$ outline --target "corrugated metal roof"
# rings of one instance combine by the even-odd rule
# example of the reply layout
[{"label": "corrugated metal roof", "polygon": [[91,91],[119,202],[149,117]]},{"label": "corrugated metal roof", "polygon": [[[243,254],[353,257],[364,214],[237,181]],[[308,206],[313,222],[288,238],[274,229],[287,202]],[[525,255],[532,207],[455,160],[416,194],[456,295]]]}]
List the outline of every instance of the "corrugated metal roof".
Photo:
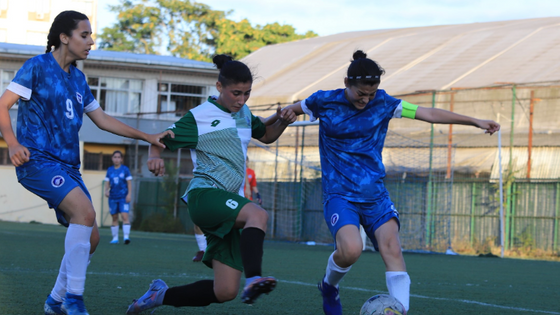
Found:
[{"label": "corrugated metal roof", "polygon": [[417,91],[486,86],[501,82],[534,82],[560,80],[560,17],[534,19],[397,29],[350,32],[263,47],[242,60],[256,70],[257,77],[249,104],[253,105],[290,102],[303,99],[319,89],[325,90],[343,87],[343,79],[354,51],[360,48],[387,70],[380,86],[391,94],[399,94]]},{"label": "corrugated metal roof", "polygon": [[[173,67],[195,69],[216,70],[214,64],[210,63],[186,59],[170,56],[139,54],[124,52],[97,50],[91,50],[87,60],[106,61],[143,65],[168,66]],[[41,54],[45,52],[45,46],[26,45],[6,43],[0,43],[0,54],[12,54],[32,57]]]},{"label": "corrugated metal roof", "polygon": [[[548,147],[541,147],[537,148],[533,148],[531,152],[531,161],[530,178],[537,179],[560,179],[560,165],[559,160],[560,152],[560,148]],[[521,179],[527,178],[528,162],[528,148],[512,148],[512,162],[514,177]],[[501,161],[503,176],[505,176],[509,163],[510,152],[508,147],[502,147],[501,157]],[[490,178],[495,180],[499,179],[499,164],[500,166],[499,156],[496,148],[496,153]]]}]

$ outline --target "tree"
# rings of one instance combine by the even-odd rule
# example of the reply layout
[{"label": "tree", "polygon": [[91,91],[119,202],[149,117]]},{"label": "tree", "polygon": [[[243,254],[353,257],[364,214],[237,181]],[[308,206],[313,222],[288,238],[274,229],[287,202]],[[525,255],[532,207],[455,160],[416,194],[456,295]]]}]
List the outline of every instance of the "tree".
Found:
[{"label": "tree", "polygon": [[99,36],[100,41],[99,48],[109,50],[153,54],[159,54],[164,47],[170,55],[194,60],[209,61],[214,54],[227,54],[238,60],[263,46],[318,36],[312,30],[304,34],[297,34],[292,26],[276,23],[253,27],[247,19],[237,22],[226,18],[234,11],[226,11],[212,10],[208,5],[187,0],[120,0],[119,4],[110,7],[111,11],[118,12],[118,22],[111,27],[104,28]]}]

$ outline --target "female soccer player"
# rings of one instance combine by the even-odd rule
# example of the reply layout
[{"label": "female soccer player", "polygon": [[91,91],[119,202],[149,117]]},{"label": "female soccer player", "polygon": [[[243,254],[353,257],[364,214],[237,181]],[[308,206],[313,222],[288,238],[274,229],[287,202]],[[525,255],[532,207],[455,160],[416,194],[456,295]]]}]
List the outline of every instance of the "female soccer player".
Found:
[{"label": "female soccer player", "polygon": [[[241,301],[250,305],[262,294],[271,292],[276,287],[276,278],[261,276],[263,245],[268,219],[268,213],[258,205],[243,197],[247,148],[251,137],[266,143],[274,142],[291,122],[295,121],[296,115],[289,110],[277,110],[274,119],[264,123],[257,117],[253,115],[245,104],[250,95],[253,79],[251,72],[246,65],[225,55],[217,55],[212,60],[220,71],[216,87],[220,94],[217,98],[211,97],[204,103],[191,110],[168,129],[175,133],[175,139],[165,138],[161,140],[169,149],[190,148],[194,164],[194,176],[182,199],[189,205],[189,214],[193,222],[200,227],[207,237],[208,243],[202,262],[214,270],[214,280],[203,280],[186,285],[170,288],[160,279],[154,280],[145,294],[129,306],[127,314],[133,314],[162,305],[183,306],[201,306],[233,300],[237,295],[243,269],[246,279]],[[147,167],[156,175],[164,174],[164,164],[160,156],[162,149],[152,146]]]},{"label": "female soccer player", "polygon": [[380,78],[384,71],[376,62],[367,58],[366,54],[359,50],[353,54],[353,59],[347,71],[347,76],[344,80],[345,89],[326,91],[319,91],[302,101],[287,107],[299,115],[305,113],[309,115],[311,122],[320,119],[320,145],[324,210],[324,217],[334,239],[336,248],[328,260],[325,277],[317,285],[323,297],[323,309],[326,314],[342,314],[342,308],[339,296],[338,283],[360,256],[363,249],[359,226],[362,225],[375,247],[380,253],[386,267],[386,282],[390,294],[398,299],[408,311],[410,279],[406,271],[399,238],[399,216],[383,183],[385,173],[381,155],[390,119],[404,117],[434,123],[459,124],[476,126],[491,134],[499,130],[499,124],[490,120],[481,120],[439,109],[419,107],[392,97],[379,87]]},{"label": "female soccer player", "polygon": [[105,181],[105,196],[109,198],[108,202],[110,211],[112,218],[111,232],[113,237],[110,244],[119,244],[119,222],[118,217],[120,212],[123,223],[123,236],[124,244],[126,245],[130,243],[130,231],[129,210],[131,198],[131,188],[132,176],[128,167],[122,164],[123,159],[123,155],[121,151],[117,150],[113,152],[112,158],[113,166],[110,166],[107,171]]},{"label": "female soccer player", "polygon": [[[27,189],[47,201],[49,207],[54,208],[59,222],[68,227],[65,240],[65,252],[56,282],[44,305],[45,314],[88,314],[82,298],[89,259],[99,242],[99,234],[95,220],[95,214],[90,195],[82,180],[80,172],[79,131],[82,125],[83,113],[87,114],[99,128],[122,136],[144,140],[156,145],[163,145],[158,141],[171,132],[167,131],[156,135],[149,135],[126,125],[105,113],[94,98],[87,84],[84,74],[75,67],[75,61],[86,59],[93,44],[91,25],[86,15],[73,11],[64,11],[55,18],[49,31],[46,53],[27,60],[0,98],[0,131],[8,145],[11,162],[15,166],[19,182]],[[17,137],[13,133],[9,110],[18,100]]]}]

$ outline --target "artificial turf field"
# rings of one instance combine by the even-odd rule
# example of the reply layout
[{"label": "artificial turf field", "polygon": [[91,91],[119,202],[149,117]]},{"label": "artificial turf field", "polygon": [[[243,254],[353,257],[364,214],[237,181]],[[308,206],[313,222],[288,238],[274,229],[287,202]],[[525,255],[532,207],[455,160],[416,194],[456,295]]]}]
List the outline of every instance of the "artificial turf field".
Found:
[{"label": "artificial turf field", "polygon": [[[408,271],[411,277],[411,314],[560,314],[560,262],[405,253]],[[109,228],[101,228],[101,241],[88,269],[84,299],[90,315],[124,314],[131,300],[145,293],[152,279],[162,278],[169,286],[182,285],[202,279],[212,279],[212,270],[199,263],[192,263],[191,258],[198,249],[194,237],[189,235],[139,232],[132,231],[130,245],[116,245],[108,244],[111,239]],[[61,226],[6,222],[0,221],[0,315],[43,314],[43,304],[55,281],[63,251],[65,229]],[[239,299],[222,304],[215,304],[201,308],[175,308],[168,305],[155,309],[156,315],[175,314],[322,314],[322,301],[316,284],[324,273],[327,260],[332,251],[332,246],[311,246],[284,242],[266,241],[262,274],[276,277],[279,282],[275,291],[262,297],[252,306],[241,303]],[[378,253],[366,251],[342,282],[340,291],[344,314],[358,314],[361,306],[370,296],[386,292],[384,266]]]}]

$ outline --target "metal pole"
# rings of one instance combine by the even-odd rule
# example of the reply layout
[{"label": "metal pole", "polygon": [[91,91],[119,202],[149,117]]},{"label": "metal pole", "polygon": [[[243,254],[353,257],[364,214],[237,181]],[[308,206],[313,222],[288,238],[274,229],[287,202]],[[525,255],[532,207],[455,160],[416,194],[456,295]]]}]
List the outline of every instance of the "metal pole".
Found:
[{"label": "metal pole", "polygon": [[175,191],[174,206],[174,218],[177,218],[178,207],[179,193],[179,178],[180,174],[181,158],[181,149],[177,149],[177,167],[175,183],[176,185]]},{"label": "metal pole", "polygon": [[512,105],[511,122],[510,139],[509,158],[508,167],[508,171],[511,172],[513,171],[512,168],[513,148],[514,142],[514,126],[515,114],[516,94],[516,86],[515,83],[512,87]]},{"label": "metal pole", "polygon": [[[429,155],[429,174],[427,186],[427,196],[426,219],[426,238],[425,242],[427,247],[431,246],[432,222],[432,188],[432,166],[434,138],[434,126],[435,125],[431,124],[430,148]],[[436,91],[432,91],[432,108],[435,108]]]},{"label": "metal pole", "polygon": [[[451,177],[451,171],[452,153],[453,133],[453,124],[449,124],[448,143],[448,151],[447,164],[447,168],[446,179],[450,179]],[[454,108],[454,93],[452,93],[450,97],[451,97],[450,102],[450,111],[453,112]]]},{"label": "metal pole", "polygon": [[529,129],[528,134],[529,132],[528,147],[528,153],[527,170],[527,174],[526,178],[530,179],[531,165],[532,151],[533,129],[533,123],[534,101],[534,90],[531,91],[530,106],[529,125]]},{"label": "metal pole", "polygon": [[300,160],[300,173],[299,177],[300,181],[300,187],[299,210],[299,216],[298,216],[300,221],[298,225],[299,229],[300,229],[299,234],[300,239],[301,239],[303,230],[303,219],[304,191],[303,168],[304,151],[305,141],[305,131],[306,127],[304,125],[302,128],[301,155]]},{"label": "metal pole", "polygon": [[502,259],[504,256],[504,226],[503,215],[504,211],[503,204],[503,184],[502,167],[501,144],[501,130],[498,130],[498,148],[499,170],[499,181],[500,209],[499,213],[500,215],[500,237],[501,255]]},{"label": "metal pole", "polygon": [[271,237],[274,238],[275,236],[275,226],[276,212],[277,204],[276,199],[277,201],[278,187],[278,156],[279,146],[279,142],[278,140],[274,143],[276,143],[275,165],[274,172],[274,186],[272,196],[273,197],[272,206],[271,231]]},{"label": "metal pole", "polygon": [[474,244],[474,238],[475,220],[475,216],[476,196],[476,184],[474,181],[472,184],[471,207],[471,211],[470,226],[470,241],[472,247]]}]

